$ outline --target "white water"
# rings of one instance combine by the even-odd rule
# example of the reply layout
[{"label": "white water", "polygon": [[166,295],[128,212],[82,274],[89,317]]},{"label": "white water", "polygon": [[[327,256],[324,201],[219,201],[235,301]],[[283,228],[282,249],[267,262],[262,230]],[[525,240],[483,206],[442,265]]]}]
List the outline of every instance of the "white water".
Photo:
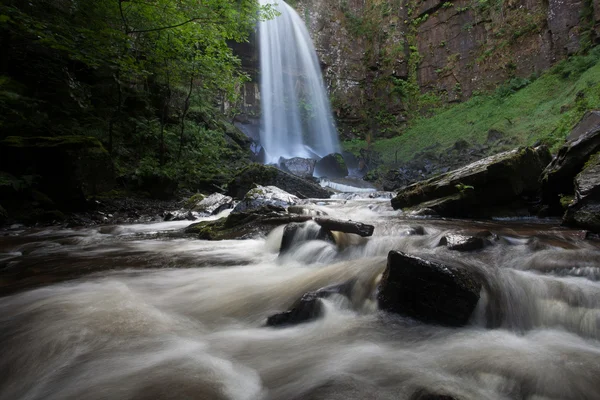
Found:
[{"label": "white water", "polygon": [[[309,34],[302,20],[288,4],[280,0],[276,8],[280,15],[271,20],[259,24],[261,79],[261,103],[262,113],[261,142],[266,154],[266,163],[278,163],[281,157],[288,159],[293,157],[314,158],[340,151],[337,133],[332,117],[328,98],[325,90],[317,56]],[[271,0],[261,0],[261,5],[269,4]]]},{"label": "white water", "polygon": [[[451,221],[403,221],[385,199],[335,200],[311,206],[335,217],[369,222],[377,226],[372,239],[338,234],[339,247],[322,241],[303,242],[282,257],[276,256],[283,229],[253,240],[212,242],[168,236],[181,222],[116,227],[21,232],[19,236],[0,236],[0,254],[11,254],[10,262],[0,263],[4,284],[30,269],[36,269],[35,279],[60,273],[61,269],[104,270],[97,274],[0,298],[0,400],[136,399],[285,400],[417,399],[423,391],[451,395],[457,399],[600,400],[600,250],[597,243],[573,239],[568,231],[549,230],[550,226],[501,223],[459,223]],[[481,301],[469,326],[457,329],[439,327],[377,312],[373,288],[385,266],[385,255],[392,249],[461,264],[484,279]],[[264,328],[265,317],[288,308],[305,292],[355,279],[350,299],[335,297],[325,300],[326,314],[321,320],[284,329]],[[492,230],[501,238],[481,252],[460,253],[436,246],[444,232],[463,229]],[[406,236],[409,227],[423,224],[426,236]]]}]

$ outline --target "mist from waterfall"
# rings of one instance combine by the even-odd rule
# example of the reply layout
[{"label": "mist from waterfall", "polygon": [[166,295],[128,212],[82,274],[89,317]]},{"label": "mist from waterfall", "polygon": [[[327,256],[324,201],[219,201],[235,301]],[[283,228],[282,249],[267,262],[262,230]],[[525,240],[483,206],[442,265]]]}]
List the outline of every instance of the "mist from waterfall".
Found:
[{"label": "mist from waterfall", "polygon": [[[259,26],[261,80],[260,85],[262,114],[261,127],[261,145],[265,150],[265,163],[278,163],[281,157],[288,159],[293,157],[314,158],[340,151],[338,138],[316,53],[307,29],[298,14],[287,4],[280,0],[274,7],[280,14],[272,20],[261,22]],[[260,0],[262,5],[269,4],[269,0]]]}]

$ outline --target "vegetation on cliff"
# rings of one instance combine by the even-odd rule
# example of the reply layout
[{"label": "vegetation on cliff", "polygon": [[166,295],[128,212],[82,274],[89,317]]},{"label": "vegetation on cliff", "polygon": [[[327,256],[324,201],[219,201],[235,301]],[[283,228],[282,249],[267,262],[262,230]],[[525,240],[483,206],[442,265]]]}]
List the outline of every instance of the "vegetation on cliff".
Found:
[{"label": "vegetation on cliff", "polygon": [[415,154],[430,149],[441,153],[461,139],[472,145],[485,143],[494,135],[501,138],[490,151],[495,152],[515,147],[519,145],[547,144],[553,151],[557,150],[570,130],[586,111],[600,107],[600,47],[596,47],[586,54],[573,56],[559,63],[538,77],[522,78],[512,78],[492,92],[478,93],[463,103],[453,104],[435,109],[430,117],[418,117],[413,119],[401,135],[387,139],[383,138],[369,142],[362,140],[345,141],[344,146],[347,150],[357,153],[362,149],[369,149],[380,155],[379,166],[383,168],[397,167],[411,160]]}]

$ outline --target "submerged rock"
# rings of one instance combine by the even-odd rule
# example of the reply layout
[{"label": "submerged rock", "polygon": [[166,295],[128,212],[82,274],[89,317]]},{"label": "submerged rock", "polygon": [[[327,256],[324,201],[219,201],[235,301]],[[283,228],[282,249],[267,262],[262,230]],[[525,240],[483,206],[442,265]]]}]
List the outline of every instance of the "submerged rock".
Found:
[{"label": "submerged rock", "polygon": [[343,178],[348,176],[348,169],[342,155],[338,153],[333,153],[324,157],[317,161],[314,171],[314,175],[318,177],[337,178]]},{"label": "submerged rock", "polygon": [[388,263],[379,286],[378,297],[379,309],[407,316],[424,322],[456,327],[466,325],[479,300],[481,285],[470,272],[462,268],[424,259],[397,251],[391,251],[388,255]]},{"label": "submerged rock", "polygon": [[520,209],[527,210],[528,197],[534,197],[539,187],[538,179],[542,170],[550,160],[550,153],[546,147],[525,147],[492,156],[436,177],[404,187],[391,201],[394,209],[401,209],[416,214],[422,209],[427,209],[427,215],[434,213],[441,216],[454,217],[486,217],[505,214],[507,210],[500,208],[509,205],[511,210]]},{"label": "submerged rock", "polygon": [[458,234],[447,234],[440,239],[439,246],[446,246],[449,250],[464,251],[472,251],[481,249],[485,247],[486,243],[485,239],[483,237],[475,236],[470,236]]},{"label": "submerged rock", "polygon": [[246,193],[253,188],[256,184],[264,186],[275,186],[287,192],[300,198],[329,198],[332,193],[316,184],[308,181],[284,171],[278,169],[274,167],[258,164],[253,164],[239,172],[233,180],[228,183],[228,195],[238,199],[243,198]]},{"label": "submerged rock", "polygon": [[335,294],[340,294],[349,298],[355,282],[356,281],[352,280],[345,283],[324,287],[313,292],[306,293],[298,300],[294,304],[288,311],[277,313],[267,318],[266,326],[273,327],[284,327],[312,321],[321,317],[324,312],[324,306],[320,299],[327,298]]},{"label": "submerged rock", "polygon": [[284,254],[294,246],[311,240],[320,240],[335,243],[334,237],[331,231],[311,221],[308,221],[303,223],[290,223],[285,226],[280,247],[280,255]]}]

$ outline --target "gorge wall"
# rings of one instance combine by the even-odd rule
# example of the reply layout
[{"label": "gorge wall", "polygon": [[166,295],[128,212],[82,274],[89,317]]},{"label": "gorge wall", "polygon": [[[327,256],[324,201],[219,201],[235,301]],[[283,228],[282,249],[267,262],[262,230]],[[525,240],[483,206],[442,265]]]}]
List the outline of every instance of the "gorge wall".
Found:
[{"label": "gorge wall", "polygon": [[[600,19],[600,0],[363,0],[298,0],[290,2],[307,24],[319,56],[339,130],[343,138],[395,135],[406,120],[443,103],[461,101],[480,91],[492,89],[498,84],[514,77],[525,78],[539,73],[561,59],[595,43]],[[244,89],[244,115],[254,115],[259,102],[258,85],[252,81]],[[249,71],[256,71],[246,59],[245,64]]]}]

